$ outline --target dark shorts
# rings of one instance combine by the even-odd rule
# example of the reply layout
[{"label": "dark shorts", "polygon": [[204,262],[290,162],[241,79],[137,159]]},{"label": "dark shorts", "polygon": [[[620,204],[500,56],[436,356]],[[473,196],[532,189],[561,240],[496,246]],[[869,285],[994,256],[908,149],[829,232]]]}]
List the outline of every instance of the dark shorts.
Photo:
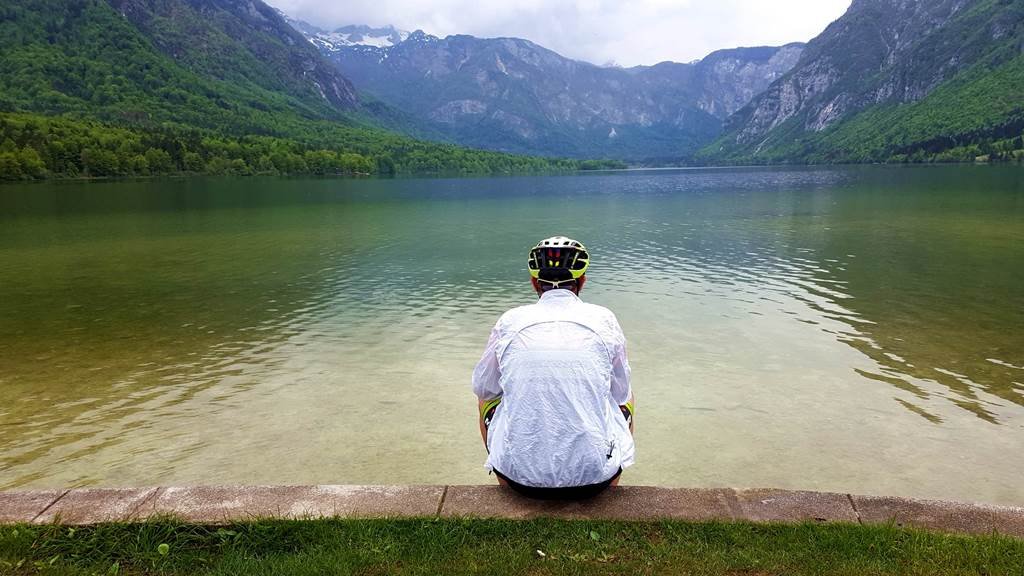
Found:
[{"label": "dark shorts", "polygon": [[529,498],[547,500],[581,500],[595,497],[606,489],[621,475],[621,467],[612,478],[600,483],[580,486],[564,487],[533,487],[520,484],[510,479],[495,469],[496,476],[502,480],[512,489],[521,495]]},{"label": "dark shorts", "polygon": [[[568,487],[534,487],[520,484],[510,479],[495,468],[494,473],[512,489],[522,495],[530,498],[548,500],[579,500],[591,498],[599,494],[610,486],[622,473],[621,467],[614,476],[603,482],[588,485]],[[490,423],[497,408],[500,403],[500,399],[495,399],[485,404],[482,409],[482,415],[485,428],[489,429]],[[620,408],[626,421],[631,423],[632,415],[632,406]]]}]

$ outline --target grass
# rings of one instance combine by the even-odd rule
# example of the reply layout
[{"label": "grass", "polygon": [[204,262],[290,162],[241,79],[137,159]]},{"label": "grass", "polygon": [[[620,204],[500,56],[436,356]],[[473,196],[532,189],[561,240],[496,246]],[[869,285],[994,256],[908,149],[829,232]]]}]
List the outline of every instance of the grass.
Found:
[{"label": "grass", "polygon": [[109,524],[89,527],[27,526],[0,527],[0,574],[271,574],[275,575],[346,574],[673,574],[749,576],[788,575],[1019,575],[1024,573],[1024,541],[1001,536],[956,536],[886,526],[828,525],[773,525],[741,523],[635,522],[537,520],[528,521],[420,519],[398,520],[360,520],[256,521],[221,527],[196,526],[165,520],[133,525]]}]

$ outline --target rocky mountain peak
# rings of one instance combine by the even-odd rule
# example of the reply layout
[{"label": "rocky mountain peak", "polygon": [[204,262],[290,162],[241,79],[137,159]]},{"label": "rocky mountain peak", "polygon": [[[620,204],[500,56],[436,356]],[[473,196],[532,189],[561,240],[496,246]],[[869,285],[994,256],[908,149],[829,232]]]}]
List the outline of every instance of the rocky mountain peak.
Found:
[{"label": "rocky mountain peak", "polygon": [[348,34],[349,43],[327,42],[323,32],[306,28],[304,34],[360,88],[391,107],[410,113],[461,144],[518,152],[596,157],[606,156],[623,158],[682,157],[698,143],[716,135],[725,118],[790,69],[800,56],[803,45],[724,50],[692,64],[664,63],[649,67],[603,67],[567,58],[523,38],[480,38],[461,34],[439,38],[418,29],[394,44],[369,47],[352,43],[355,34],[383,33],[388,30],[355,25],[337,31]]},{"label": "rocky mountain peak", "polygon": [[432,42],[440,40],[440,38],[436,36],[427,33],[420,29],[417,29],[407,36],[407,40],[417,43]]},{"label": "rocky mountain peak", "polygon": [[331,52],[353,47],[381,49],[391,47],[405,41],[411,36],[417,35],[389,25],[379,27],[357,24],[340,26],[331,30],[326,30],[318,26],[302,20],[292,18],[282,12],[278,11],[291,26],[298,31],[311,43],[322,51]]},{"label": "rocky mountain peak", "polygon": [[717,153],[754,157],[800,139],[812,140],[867,110],[914,105],[926,99],[940,87],[977,65],[988,71],[1024,53],[1014,35],[1024,28],[1024,0],[854,0],[846,13],[808,43],[794,67],[727,121],[726,134]]}]

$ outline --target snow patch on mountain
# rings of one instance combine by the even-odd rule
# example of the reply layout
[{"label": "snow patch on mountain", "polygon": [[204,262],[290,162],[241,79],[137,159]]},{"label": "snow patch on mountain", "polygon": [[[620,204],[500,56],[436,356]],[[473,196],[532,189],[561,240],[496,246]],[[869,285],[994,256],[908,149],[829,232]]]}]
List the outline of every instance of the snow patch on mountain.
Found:
[{"label": "snow patch on mountain", "polygon": [[410,36],[409,32],[397,29],[391,26],[375,28],[363,25],[354,25],[342,26],[330,32],[307,22],[291,18],[284,13],[278,10],[291,26],[302,33],[311,43],[323,49],[333,52],[352,47],[387,48],[404,41]]},{"label": "snow patch on mountain", "polygon": [[377,48],[387,48],[403,41],[408,38],[409,32],[398,30],[391,26],[380,28],[371,28],[364,26],[346,26],[331,32],[320,32],[307,36],[313,43],[333,51],[346,47],[357,46],[367,46]]}]

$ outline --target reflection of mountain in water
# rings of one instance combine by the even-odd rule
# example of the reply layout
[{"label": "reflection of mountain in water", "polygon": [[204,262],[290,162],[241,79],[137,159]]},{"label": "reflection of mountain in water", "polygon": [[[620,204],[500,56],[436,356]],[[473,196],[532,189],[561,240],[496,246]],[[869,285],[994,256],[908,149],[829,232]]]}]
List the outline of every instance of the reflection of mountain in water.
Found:
[{"label": "reflection of mountain in water", "polygon": [[[661,230],[651,231],[647,220],[640,223],[619,264],[622,274],[634,274],[633,261],[647,261],[669,281],[679,297],[714,294],[721,298],[740,298],[750,303],[749,314],[761,315],[756,303],[771,302],[800,322],[815,325],[874,361],[874,369],[851,368],[863,377],[888,384],[906,392],[894,400],[933,423],[941,422],[942,401],[948,401],[990,423],[999,424],[1001,407],[1024,403],[1024,309],[997,304],[1024,301],[1024,229],[1021,225],[1020,176],[1013,171],[937,171],[923,174],[891,170],[868,172],[853,190],[821,171],[771,184],[785,192],[775,195],[746,195],[741,181],[728,182],[732,199],[709,186],[687,201],[688,219],[665,223]],[[616,288],[630,290],[630,282],[621,281]]]},{"label": "reflection of mountain in water", "polygon": [[855,314],[872,322],[859,328],[865,337],[848,342],[880,364],[877,372],[861,372],[864,376],[892,384],[913,393],[921,401],[907,406],[929,419],[938,419],[922,405],[932,395],[940,396],[990,422],[999,423],[1000,406],[1010,403],[1024,406],[1024,331],[1024,309],[991,305],[995,302],[1024,302],[1024,271],[1020,268],[1022,236],[1020,215],[1014,213],[1012,201],[1003,214],[971,214],[972,194],[984,196],[983,184],[967,185],[962,197],[955,200],[965,205],[961,217],[939,218],[929,208],[929,203],[953,200],[926,194],[908,194],[890,214],[890,225],[873,225],[869,235],[857,225],[837,225],[824,252],[856,250],[859,258],[833,273],[845,281],[846,290],[855,297],[846,304]]},{"label": "reflection of mountain in water", "polygon": [[987,172],[936,172],[923,179],[892,170],[853,194],[834,194],[834,205],[817,217],[791,223],[807,237],[821,239],[816,251],[792,256],[788,266],[802,278],[791,280],[813,296],[808,302],[825,316],[849,323],[852,331],[835,336],[877,362],[875,371],[856,369],[862,376],[892,385],[913,395],[911,399],[897,398],[908,409],[936,423],[942,418],[930,410],[935,398],[943,398],[991,423],[1000,423],[1000,408],[1009,404],[1024,405],[1024,309],[992,303],[1024,302],[1024,260],[1019,175],[1011,171]]}]

